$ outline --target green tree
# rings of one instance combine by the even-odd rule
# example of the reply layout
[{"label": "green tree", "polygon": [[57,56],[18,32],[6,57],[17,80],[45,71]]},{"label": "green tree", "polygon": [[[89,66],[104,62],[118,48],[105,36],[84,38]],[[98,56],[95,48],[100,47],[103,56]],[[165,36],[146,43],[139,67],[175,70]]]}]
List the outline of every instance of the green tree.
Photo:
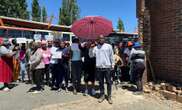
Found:
[{"label": "green tree", "polygon": [[41,8],[39,4],[39,1],[37,0],[33,0],[32,5],[32,19],[33,21],[37,21],[40,22],[41,20]]},{"label": "green tree", "polygon": [[70,0],[70,8],[71,6],[70,10],[71,14],[70,12],[71,19],[71,23],[72,23],[79,18],[79,14],[80,12],[78,4],[77,6],[77,1],[75,0]]},{"label": "green tree", "polygon": [[29,19],[29,12],[27,10],[27,6],[28,8],[26,0],[0,0],[0,15],[3,16],[12,17],[25,19]]},{"label": "green tree", "polygon": [[121,18],[119,18],[118,21],[117,30],[118,28],[119,32],[124,32],[125,31],[124,24]]},{"label": "green tree", "polygon": [[77,4],[77,1],[75,0],[63,0],[62,3],[62,8],[60,8],[59,19],[59,24],[62,25],[68,25],[68,26],[72,24],[73,22],[79,18],[79,12],[80,14],[79,7]]},{"label": "green tree", "polygon": [[0,15],[3,16],[8,16],[8,7],[10,3],[8,1],[10,0],[0,0]]},{"label": "green tree", "polygon": [[63,15],[62,8],[60,8],[59,11],[59,20],[58,24],[60,24],[61,25],[63,21],[64,17]]},{"label": "green tree", "polygon": [[18,12],[17,15],[18,13],[17,17],[20,18],[25,19],[29,19],[29,12],[27,10],[28,5],[27,4],[26,0],[20,0],[16,1],[19,3],[17,5],[19,6],[17,7],[18,9],[17,8]]},{"label": "green tree", "polygon": [[45,6],[43,6],[42,11],[42,22],[47,22],[47,12]]}]

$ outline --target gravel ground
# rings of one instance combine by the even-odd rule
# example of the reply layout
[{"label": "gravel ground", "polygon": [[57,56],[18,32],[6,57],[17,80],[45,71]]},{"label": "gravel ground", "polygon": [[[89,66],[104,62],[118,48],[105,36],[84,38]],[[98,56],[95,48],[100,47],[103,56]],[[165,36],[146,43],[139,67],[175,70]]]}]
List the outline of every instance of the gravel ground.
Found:
[{"label": "gravel ground", "polygon": [[66,93],[63,91],[60,92],[52,91],[47,87],[45,89],[41,94],[35,94],[27,93],[27,92],[32,85],[19,84],[19,85],[14,88],[9,92],[0,92],[0,110],[182,110],[182,104],[176,102],[163,99],[163,101],[160,96],[156,94],[132,95],[134,94],[130,91],[126,90],[120,88],[117,90],[114,89],[113,94],[113,105],[108,104],[107,100],[102,103],[98,103],[98,99],[90,96],[83,96],[81,93],[77,95],[76,96],[71,93]]},{"label": "gravel ground", "polygon": [[92,97],[88,96],[78,101],[75,101],[67,103],[56,104],[45,106],[43,106],[39,108],[33,109],[36,110],[182,110],[182,104],[175,102],[166,100],[162,100],[156,96],[142,95],[133,95],[133,93],[126,90],[118,89],[120,90],[114,91],[113,96],[113,101],[114,101],[113,105],[108,104],[107,100],[102,103],[98,103],[98,100]]}]

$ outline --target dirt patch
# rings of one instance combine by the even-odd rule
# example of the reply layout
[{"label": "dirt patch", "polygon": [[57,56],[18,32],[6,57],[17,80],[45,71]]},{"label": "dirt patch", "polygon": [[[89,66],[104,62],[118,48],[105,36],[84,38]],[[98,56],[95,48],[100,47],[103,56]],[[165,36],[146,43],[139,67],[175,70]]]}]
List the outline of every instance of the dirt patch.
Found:
[{"label": "dirt patch", "polygon": [[113,102],[115,102],[111,105],[106,101],[105,101],[102,103],[98,103],[98,99],[88,96],[81,100],[68,103],[57,104],[45,106],[38,108],[32,110],[122,110],[139,110],[143,109],[148,110],[181,110],[182,108],[182,104],[178,104],[175,107],[174,104],[176,105],[176,103],[175,103],[171,101],[166,102],[166,101],[160,99],[156,94],[156,96],[151,94],[150,96],[149,94],[143,95],[133,95],[133,93],[129,91],[121,89],[118,90],[113,92]]}]

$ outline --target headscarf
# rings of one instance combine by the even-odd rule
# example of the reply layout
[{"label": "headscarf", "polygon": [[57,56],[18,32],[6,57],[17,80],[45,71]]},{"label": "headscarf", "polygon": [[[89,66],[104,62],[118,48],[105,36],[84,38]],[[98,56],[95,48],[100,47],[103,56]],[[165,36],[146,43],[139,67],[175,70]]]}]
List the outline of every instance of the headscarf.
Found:
[{"label": "headscarf", "polygon": [[4,38],[0,37],[0,45],[4,44],[3,43],[3,39]]}]

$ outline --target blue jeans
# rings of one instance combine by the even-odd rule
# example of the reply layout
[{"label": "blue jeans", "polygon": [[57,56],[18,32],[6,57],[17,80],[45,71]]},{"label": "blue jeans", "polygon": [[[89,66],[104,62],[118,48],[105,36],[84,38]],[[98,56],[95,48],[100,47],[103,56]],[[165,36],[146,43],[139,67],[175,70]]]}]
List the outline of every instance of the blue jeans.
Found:
[{"label": "blue jeans", "polygon": [[26,62],[25,61],[21,61],[20,64],[20,71],[21,79],[23,82],[25,78],[26,68]]}]

